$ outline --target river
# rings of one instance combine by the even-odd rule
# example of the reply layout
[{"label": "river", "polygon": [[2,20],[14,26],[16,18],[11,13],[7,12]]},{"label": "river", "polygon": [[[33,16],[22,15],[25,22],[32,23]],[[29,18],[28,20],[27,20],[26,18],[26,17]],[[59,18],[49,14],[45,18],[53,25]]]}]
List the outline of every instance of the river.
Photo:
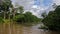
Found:
[{"label": "river", "polygon": [[11,24],[0,24],[0,34],[60,34],[59,32],[51,31],[47,31],[46,29],[46,31],[42,29],[38,29],[38,28],[40,25],[40,24],[33,26],[26,26],[13,24],[9,25]]}]

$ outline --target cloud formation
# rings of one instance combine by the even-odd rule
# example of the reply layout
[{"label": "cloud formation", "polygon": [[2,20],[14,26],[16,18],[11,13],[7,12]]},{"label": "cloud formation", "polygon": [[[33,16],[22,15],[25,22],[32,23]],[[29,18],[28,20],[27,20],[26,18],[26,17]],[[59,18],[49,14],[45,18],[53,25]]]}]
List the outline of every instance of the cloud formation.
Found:
[{"label": "cloud formation", "polygon": [[24,8],[27,12],[28,10],[31,11],[34,15],[38,16],[41,16],[42,12],[46,11],[48,14],[49,10],[53,9],[52,6],[53,3],[57,3],[55,4],[60,5],[60,0],[12,0],[12,2],[15,8],[17,6],[15,5],[20,6],[24,6]]},{"label": "cloud formation", "polygon": [[13,3],[16,8],[16,5],[20,6],[24,6],[25,10],[29,10],[34,3],[34,0],[12,0]]}]

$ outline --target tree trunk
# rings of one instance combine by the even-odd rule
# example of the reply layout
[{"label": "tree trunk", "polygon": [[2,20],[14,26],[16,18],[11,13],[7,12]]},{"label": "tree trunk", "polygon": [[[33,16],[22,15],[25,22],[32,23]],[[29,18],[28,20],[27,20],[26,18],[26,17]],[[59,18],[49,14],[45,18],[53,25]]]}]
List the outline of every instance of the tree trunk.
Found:
[{"label": "tree trunk", "polygon": [[6,17],[6,12],[4,12],[4,20]]}]

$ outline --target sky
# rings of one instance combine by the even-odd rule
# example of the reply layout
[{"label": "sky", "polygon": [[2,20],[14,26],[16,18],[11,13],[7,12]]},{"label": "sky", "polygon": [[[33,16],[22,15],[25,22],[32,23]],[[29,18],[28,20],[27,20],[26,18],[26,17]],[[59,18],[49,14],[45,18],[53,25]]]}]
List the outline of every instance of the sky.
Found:
[{"label": "sky", "polygon": [[24,6],[25,11],[29,11],[33,13],[35,15],[39,17],[41,17],[41,15],[45,10],[47,13],[54,8],[52,8],[53,3],[57,3],[55,4],[60,5],[60,0],[12,0],[12,4],[15,6],[13,7]]}]

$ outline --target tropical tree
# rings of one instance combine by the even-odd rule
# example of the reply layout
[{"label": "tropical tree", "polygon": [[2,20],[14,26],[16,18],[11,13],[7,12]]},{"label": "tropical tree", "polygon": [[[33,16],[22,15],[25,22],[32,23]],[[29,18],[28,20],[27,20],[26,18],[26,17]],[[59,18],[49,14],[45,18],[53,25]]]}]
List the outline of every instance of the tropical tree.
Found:
[{"label": "tropical tree", "polygon": [[25,7],[21,6],[17,9],[19,9],[21,15],[24,11],[24,8]]},{"label": "tropical tree", "polygon": [[0,6],[1,7],[0,10],[1,11],[5,12],[4,13],[4,20],[6,18],[6,14],[10,12],[8,11],[11,9],[8,9],[12,7],[12,3],[11,0],[6,0],[2,1],[2,4]]},{"label": "tropical tree", "polygon": [[42,22],[45,23],[43,24],[49,28],[47,29],[54,30],[59,30],[60,32],[60,5],[58,6],[57,7],[54,11],[49,12],[48,16],[43,19]]},{"label": "tropical tree", "polygon": [[41,19],[37,17],[34,15],[33,16],[31,12],[26,12],[26,13],[15,16],[14,21],[15,21],[19,23],[35,23],[40,22]]},{"label": "tropical tree", "polygon": [[43,12],[41,16],[44,18],[48,15],[47,14],[46,12]]}]

